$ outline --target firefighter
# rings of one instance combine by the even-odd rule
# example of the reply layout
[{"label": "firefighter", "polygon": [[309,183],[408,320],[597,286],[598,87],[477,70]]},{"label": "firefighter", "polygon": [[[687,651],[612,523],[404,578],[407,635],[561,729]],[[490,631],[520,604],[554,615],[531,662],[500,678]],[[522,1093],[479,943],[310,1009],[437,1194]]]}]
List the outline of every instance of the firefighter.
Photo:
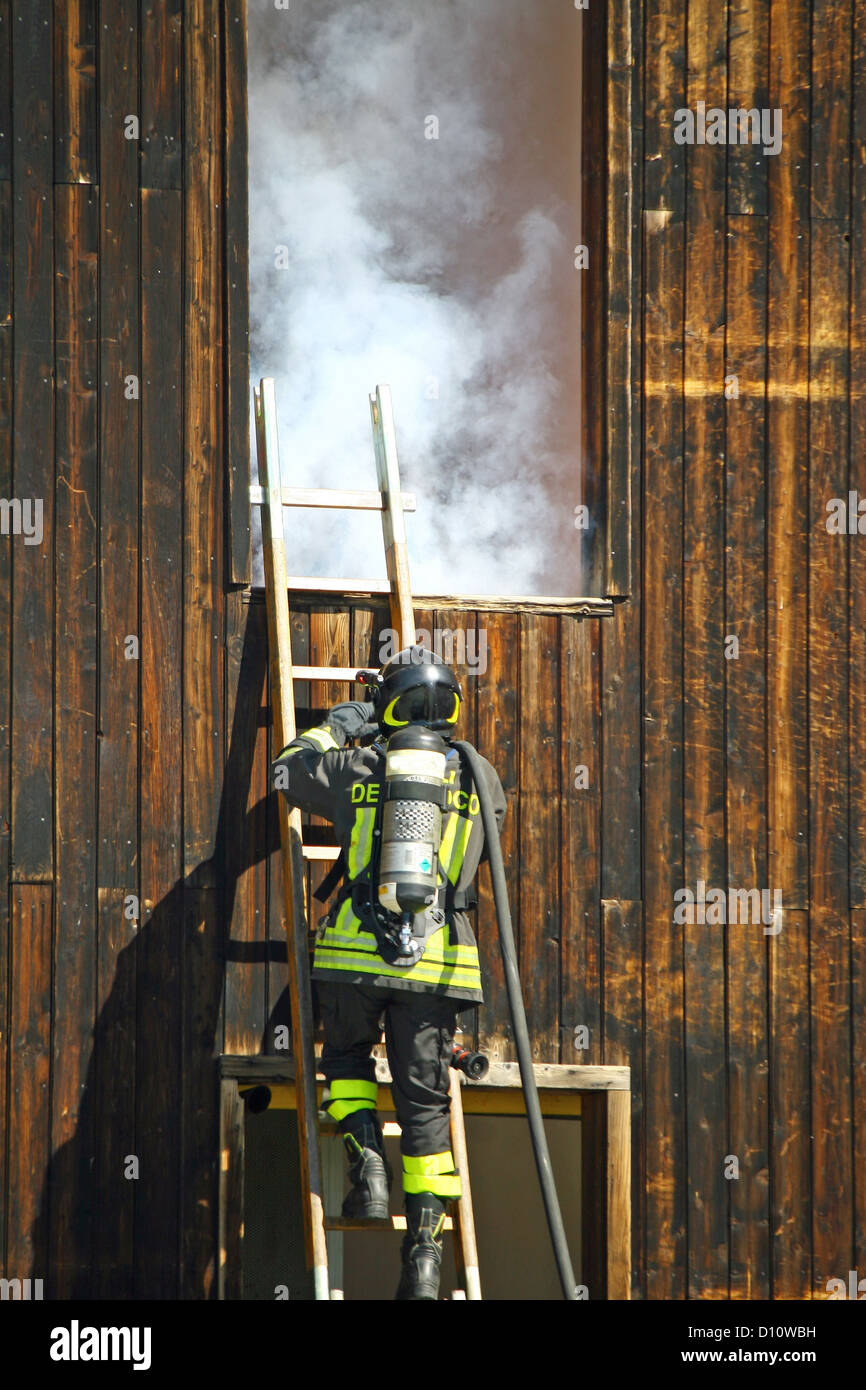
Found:
[{"label": "firefighter", "polygon": [[[383,1017],[395,1108],[401,1131],[402,1184],[407,1222],[397,1300],[426,1300],[438,1298],[446,1202],[460,1196],[460,1175],[455,1171],[449,1133],[449,1070],[458,1011],[483,1002],[477,944],[465,913],[476,901],[470,887],[485,849],[479,802],[466,762],[447,741],[436,899],[414,918],[415,955],[408,965],[381,909],[377,911],[376,880],[382,829],[387,740],[398,730],[416,727],[439,731],[446,740],[459,718],[461,690],[453,671],[430,649],[415,646],[397,654],[375,678],[372,701],[343,703],[330,710],[322,724],[295,738],[274,762],[275,784],[294,806],[332,821],[342,854],[325,888],[331,892],[342,870],[345,876],[331,909],[318,925],[312,971],[324,1032],[322,1067],[328,1083],[328,1110],[344,1137],[351,1187],[342,1209],[347,1217],[387,1217],[392,1177],[377,1113],[377,1089],[371,1048],[379,1042]],[[507,808],[497,772],[482,758],[488,794],[500,828]],[[366,746],[346,747],[348,739],[376,735]]]}]

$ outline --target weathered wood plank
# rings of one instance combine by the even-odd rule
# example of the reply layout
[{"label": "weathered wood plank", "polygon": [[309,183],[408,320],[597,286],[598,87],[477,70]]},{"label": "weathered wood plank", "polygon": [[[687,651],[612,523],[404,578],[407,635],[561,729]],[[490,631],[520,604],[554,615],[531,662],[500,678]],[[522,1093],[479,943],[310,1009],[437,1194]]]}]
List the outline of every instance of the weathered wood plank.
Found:
[{"label": "weathered wood plank", "polygon": [[[849,591],[849,731],[860,746],[849,751],[849,791],[852,813],[849,818],[849,897],[852,907],[866,907],[866,768],[859,731],[866,727],[866,550],[859,536],[848,541]],[[852,218],[851,231],[850,331],[852,344],[856,349],[850,357],[850,446],[848,488],[858,493],[858,501],[866,497],[866,367],[862,346],[866,339],[866,225],[861,214]],[[852,161],[851,194],[853,208],[860,210],[866,205],[866,11],[856,5],[854,13],[852,102],[852,138],[855,155]]]},{"label": "weathered wood plank", "polygon": [[269,786],[269,768],[267,764],[267,642],[266,615],[262,606],[245,603],[240,592],[227,595],[227,689],[226,718],[229,737],[224,805],[227,839],[225,864],[227,885],[226,904],[230,942],[226,966],[224,1051],[258,1053],[265,1030],[267,977],[264,945],[266,917],[267,859],[264,851],[265,809]]},{"label": "weathered wood plank", "polygon": [[825,218],[848,221],[850,214],[850,151],[852,26],[852,6],[831,0],[813,0],[811,33],[810,216],[813,220]]},{"label": "weathered wood plank", "polygon": [[21,532],[1,540],[12,549],[13,591],[11,796],[12,818],[12,877],[24,881],[50,881],[53,873],[53,799],[52,776],[53,715],[54,505],[54,452],[52,103],[45,75],[51,71],[51,31],[38,7],[16,0],[12,7],[14,46],[12,101],[14,128],[13,273],[14,357],[13,496],[23,509],[26,502],[36,527],[30,537]]},{"label": "weathered wood plank", "polygon": [[[603,361],[606,378],[606,419],[605,594],[625,595],[632,592],[634,581],[632,570],[632,494],[635,417],[633,384],[635,311],[634,286],[634,137],[632,125],[632,107],[635,34],[632,9],[626,0],[608,6],[607,43],[606,159],[607,164],[605,238],[603,242],[606,283],[606,341]],[[598,51],[589,60],[598,65]]]},{"label": "weathered wood plank", "polygon": [[[519,649],[520,617],[508,613],[488,625],[487,666],[476,704],[476,747],[497,770],[508,804],[500,838],[509,900],[516,938],[520,927],[520,904],[517,848],[520,842],[518,786],[518,686],[515,656]],[[485,1003],[478,1013],[478,1045],[493,1061],[504,1062],[516,1059],[496,922],[489,867],[481,864],[476,879],[479,902],[474,924],[479,945]]]},{"label": "weathered wood plank", "polygon": [[[764,480],[766,343],[763,337],[767,288],[767,229],[765,217],[727,216],[726,377],[738,376],[738,395],[726,401],[725,645],[726,819],[728,888],[767,889],[766,691],[765,488]],[[739,1159],[739,1178],[730,1185],[731,1257],[730,1296],[759,1300],[769,1296],[769,1205],[766,980],[767,974],[766,922],[727,924],[729,1128],[730,1152]],[[739,643],[735,653],[731,649],[732,637]],[[719,927],[707,929],[719,938]]]},{"label": "weathered wood plank", "polygon": [[[727,32],[728,68],[727,98],[722,91],[719,102],[707,103],[752,114],[738,117],[738,143],[730,143],[727,148],[727,214],[732,215],[768,215],[768,172],[770,164],[779,156],[765,153],[762,113],[768,109],[769,27],[769,4],[753,4],[748,0],[730,0],[730,13]],[[779,117],[774,117],[773,134],[784,142],[784,121],[788,113],[784,109]],[[724,159],[720,147],[710,147],[719,163]]]},{"label": "weathered wood plank", "polygon": [[148,190],[141,197],[141,317],[143,414],[141,423],[142,493],[141,534],[141,732],[140,761],[141,835],[141,931],[138,939],[136,997],[136,1141],[142,1170],[135,1186],[135,1295],[140,1298],[177,1298],[178,1182],[165,1182],[165,1173],[180,1171],[179,1116],[181,1096],[180,1015],[182,828],[182,787],[177,773],[182,764],[182,710],[181,701],[183,570],[182,527],[183,463],[182,440],[182,202],[180,192]]},{"label": "weathered wood plank", "polygon": [[[11,704],[11,547],[5,543],[0,549],[0,1019],[7,1020],[11,981],[9,972],[11,935],[9,886],[11,855],[10,794]],[[12,496],[12,335],[10,327],[0,327],[0,496]],[[7,1103],[7,1066],[9,1042],[8,1028],[3,1027],[0,1033],[0,1194],[0,1253],[6,1250],[6,1217],[7,1169],[10,1136]]]},{"label": "weathered wood plank", "polygon": [[248,497],[250,476],[249,403],[249,322],[247,120],[247,41],[245,0],[227,0],[224,10],[225,131],[226,137],[225,182],[226,250],[226,372],[227,466],[230,560],[228,570],[232,582],[250,583],[251,575],[250,511]]},{"label": "weathered wood plank", "polygon": [[[13,263],[12,240],[12,183],[9,179],[0,181],[0,328],[4,328],[12,324],[12,267]],[[11,491],[5,494],[11,496]]]},{"label": "weathered wood plank", "polygon": [[773,49],[770,77],[770,107],[784,109],[783,148],[768,170],[771,217],[769,226],[767,468],[768,883],[784,888],[783,932],[769,939],[772,1288],[773,1298],[801,1299],[809,1296],[811,1253],[811,1170],[809,1096],[808,865],[809,849],[806,566],[803,561],[808,520],[808,401],[803,387],[808,377],[809,254],[809,184],[803,173],[810,161],[810,0],[771,0],[770,20]]},{"label": "weathered wood plank", "polygon": [[14,1137],[8,1152],[9,1203],[7,1217],[6,1273],[9,1278],[50,1278],[47,1224],[44,1218],[44,1180],[50,1156],[51,1116],[49,1091],[51,1067],[51,1001],[53,889],[50,884],[13,884],[10,890],[11,908],[11,943],[9,1005],[9,1081],[8,1098],[10,1135]]},{"label": "weathered wood plank", "polygon": [[[853,1070],[853,1162],[855,1175],[866,1172],[866,914],[861,908],[851,911],[852,985],[852,1003],[851,1022],[853,1046],[852,1058]],[[854,1200],[853,1265],[861,1272],[866,1265],[866,1189],[862,1182],[855,1182]],[[808,1282],[808,1266],[805,1267],[805,1281]]]},{"label": "weathered wood plank", "polygon": [[[724,667],[724,592],[718,578],[724,571],[724,506],[722,472],[724,448],[724,277],[717,272],[724,254],[725,156],[716,146],[695,146],[688,148],[688,190],[686,219],[685,380],[706,383],[701,396],[686,395],[683,613],[684,649],[687,654],[684,670],[684,885],[694,890],[698,879],[715,886],[725,883],[724,826],[724,702],[720,697]],[[725,950],[723,933],[696,922],[684,926],[688,1186],[688,1296],[715,1295],[728,1281],[728,1189],[719,1150],[728,1125],[725,1110]],[[688,6],[689,71],[688,106],[694,110],[698,99],[719,107],[726,106],[728,6],[704,2]]]},{"label": "weathered wood plank", "polygon": [[640,1153],[644,1108],[642,1009],[642,972],[643,914],[641,901],[602,901],[602,949],[605,968],[604,975],[603,1049],[604,1073],[612,1072],[618,1065],[628,1069],[631,1091],[631,1125],[633,1161],[631,1171],[632,1296],[638,1296],[643,1258],[643,1234],[645,1215],[645,1194],[641,1164],[636,1160]]},{"label": "weathered wood plank", "polygon": [[182,64],[183,31],[183,0],[161,0],[157,3],[146,0],[141,9],[141,107],[140,116],[141,188],[181,189],[182,185],[183,161],[182,134],[183,100]]},{"label": "weathered wood plank", "polygon": [[[559,622],[561,663],[559,696],[561,753],[562,831],[558,855],[561,862],[562,966],[559,1061],[564,1062],[600,1063],[603,1059],[601,1016],[602,964],[600,906],[601,793],[600,680],[600,635],[597,623],[564,618]],[[588,1029],[588,1038],[574,1031],[582,1026]]]},{"label": "weathered wood plank", "polygon": [[59,183],[98,183],[98,152],[99,142],[96,73],[97,39],[97,0],[66,0],[54,8],[54,182]]},{"label": "weathered wood plank", "polygon": [[[626,1066],[606,1065],[593,1066],[534,1063],[533,1068],[537,1086],[543,1091],[628,1091],[632,1083],[630,1068]],[[295,1064],[293,1058],[269,1056],[254,1057],[223,1055],[219,1062],[220,1075],[249,1083],[255,1081],[269,1083],[293,1082],[295,1075]],[[467,1081],[463,1091],[465,1104],[472,1095],[490,1090],[520,1089],[522,1085],[518,1062],[491,1062],[489,1071],[483,1082]],[[391,1086],[391,1076],[386,1057],[376,1057],[376,1081],[383,1086]],[[317,1072],[320,1083],[324,1076]]]},{"label": "weathered wood plank", "polygon": [[221,1090],[220,1135],[219,1252],[218,1298],[222,1300],[240,1300],[243,1296],[243,1283],[244,1129],[244,1104],[235,1081],[223,1081]]},{"label": "weathered wood plank", "polygon": [[559,1060],[559,1002],[561,982],[562,910],[559,881],[552,881],[547,867],[558,858],[561,841],[561,755],[559,711],[561,668],[558,622],[553,618],[522,615],[520,622],[519,659],[519,687],[521,708],[534,710],[528,737],[522,737],[518,752],[520,811],[520,853],[518,958],[534,1061]]},{"label": "weathered wood plank", "polygon": [[[682,984],[682,932],[672,921],[673,893],[683,883],[682,800],[682,705],[680,686],[683,652],[681,580],[682,566],[684,182],[685,157],[673,143],[672,113],[686,104],[685,51],[685,5],[649,3],[644,23],[643,280],[644,501],[643,532],[643,823],[652,829],[652,849],[644,863],[645,1011],[645,1089],[644,1134],[646,1205],[646,1297],[679,1298],[685,1290],[685,1132]],[[624,888],[608,895],[626,897]]]},{"label": "weathered wood plank", "polygon": [[809,917],[805,912],[783,910],[781,932],[769,939],[770,1029],[770,1088],[772,1127],[771,1161],[772,1223],[772,1298],[803,1300],[811,1297],[811,1154],[809,968]]},{"label": "weathered wood plank", "polygon": [[11,75],[12,53],[12,0],[0,0],[0,180],[10,180],[12,173],[12,150],[13,138],[12,115],[12,86]]},{"label": "weathered wood plank", "polygon": [[[673,920],[674,892],[683,885],[682,794],[682,723],[681,672],[684,658],[681,583],[682,562],[683,380],[683,226],[681,214],[659,209],[644,213],[645,319],[645,384],[655,387],[644,403],[645,454],[643,628],[644,696],[644,819],[654,843],[644,865],[645,937],[645,1089],[647,1297],[680,1298],[685,1288],[685,1222],[686,1216],[683,997],[683,935]],[[658,190],[660,202],[679,203],[682,188],[673,182]],[[679,104],[676,70],[664,78],[669,103]],[[680,31],[662,27],[670,43],[682,42]],[[657,61],[647,56],[651,71]]]},{"label": "weathered wood plank", "polygon": [[[98,595],[97,591],[98,437],[98,192],[84,184],[57,187],[55,237],[56,279],[56,580],[55,645],[68,658],[57,663],[55,694],[55,790],[58,812],[55,840],[56,871],[51,1152],[72,1141],[86,1152],[92,1145],[91,1110],[82,1106],[95,1019],[95,953],[97,809],[96,803]],[[68,1180],[55,1186],[49,1205],[53,1297],[69,1298],[87,1276],[90,1265],[90,1226],[83,1165],[68,1168]]]},{"label": "weathered wood plank", "polygon": [[224,557],[223,240],[222,113],[216,95],[221,89],[221,38],[205,0],[186,0],[184,11],[184,223],[185,247],[184,357],[184,659],[183,688],[184,868],[188,885],[185,901],[183,1008],[183,1108],[196,1122],[185,1127],[182,1139],[183,1190],[181,1196],[181,1296],[216,1297],[218,1098],[213,1081],[213,1058],[221,1033],[223,920],[223,871],[219,833],[224,771]]},{"label": "weathered wood plank", "polygon": [[845,1268],[851,1245],[853,1187],[850,1102],[851,1050],[849,1001],[850,939],[848,915],[848,750],[838,723],[848,704],[846,548],[858,542],[826,531],[826,501],[832,497],[846,497],[849,426],[846,398],[849,373],[848,283],[850,249],[845,222],[814,221],[811,247],[809,492],[812,512],[808,546],[809,588],[808,676],[810,825],[810,968],[812,1021],[813,1247],[813,1289],[825,1289],[827,1279]]}]

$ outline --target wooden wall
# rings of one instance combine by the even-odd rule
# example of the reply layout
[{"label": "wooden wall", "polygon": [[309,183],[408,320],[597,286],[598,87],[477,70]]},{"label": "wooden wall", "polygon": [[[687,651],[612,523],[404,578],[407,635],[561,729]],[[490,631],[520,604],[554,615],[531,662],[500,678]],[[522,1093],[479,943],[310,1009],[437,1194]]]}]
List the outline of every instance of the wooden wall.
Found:
[{"label": "wooden wall", "polygon": [[[596,356],[587,443],[607,477],[608,591],[621,597],[612,620],[461,614],[488,636],[488,671],[468,681],[468,733],[498,767],[512,803],[504,838],[537,1058],[633,1067],[635,1297],[823,1297],[828,1278],[866,1267],[866,1061],[866,788],[859,750],[866,681],[863,538],[827,534],[824,503],[866,483],[861,455],[866,431],[859,347],[864,330],[864,12],[850,0],[749,4],[613,0],[586,11],[588,80],[599,122],[588,145],[587,243],[596,250],[586,334]],[[246,469],[243,0],[0,0],[0,498],[43,499],[44,543],[0,535],[0,1062],[0,1241],[6,1277],[44,1277],[48,1296],[211,1298],[215,1295],[219,1053],[272,1051],[274,1022],[287,1020],[275,818],[270,797],[264,605],[244,590],[250,547],[242,500]],[[673,111],[698,102],[783,109],[782,153],[673,144]],[[312,662],[369,662],[383,618],[364,604],[307,605],[294,614],[296,655]],[[782,889],[783,931],[676,925],[673,892],[696,883]],[[502,1058],[512,1056],[485,878],[478,928],[489,973],[479,1040]],[[455,628],[454,613],[419,614],[419,627]],[[310,710],[322,709],[334,692],[309,690]],[[589,1027],[589,1049],[575,1051],[575,1026]],[[740,395],[726,399],[723,379],[735,373]]]}]

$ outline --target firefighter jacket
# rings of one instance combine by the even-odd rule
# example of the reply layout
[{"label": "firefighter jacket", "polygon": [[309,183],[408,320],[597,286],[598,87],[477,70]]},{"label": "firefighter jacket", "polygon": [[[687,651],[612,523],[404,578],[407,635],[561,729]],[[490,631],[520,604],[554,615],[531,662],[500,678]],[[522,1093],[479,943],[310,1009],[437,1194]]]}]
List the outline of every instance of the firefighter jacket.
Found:
[{"label": "firefighter jacket", "polygon": [[[388,964],[379,953],[376,936],[369,926],[373,914],[363,887],[374,857],[374,834],[385,769],[385,745],[379,741],[365,748],[345,748],[345,731],[326,722],[294,739],[273,763],[275,786],[284,791],[291,804],[332,822],[345,858],[348,880],[337,908],[320,923],[315,946],[312,978],[348,983],[368,984],[441,994],[471,1002],[483,1002],[477,943],[465,913],[448,902],[456,893],[465,896],[484,852],[484,835],[478,797],[468,768],[454,747],[449,749],[445,775],[447,804],[443,814],[439,861],[440,900],[445,904],[445,924],[430,932],[422,958],[409,968]],[[482,758],[498,828],[506,812],[506,799],[494,768]]]}]

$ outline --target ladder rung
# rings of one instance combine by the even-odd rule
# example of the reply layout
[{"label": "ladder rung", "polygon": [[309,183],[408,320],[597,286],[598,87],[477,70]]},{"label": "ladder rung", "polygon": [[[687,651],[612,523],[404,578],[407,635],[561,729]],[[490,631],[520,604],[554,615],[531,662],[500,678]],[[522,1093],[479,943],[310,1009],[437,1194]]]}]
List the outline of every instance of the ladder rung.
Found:
[{"label": "ladder rung", "polygon": [[[282,506],[335,509],[382,511],[384,506],[381,491],[343,490],[282,487]],[[264,505],[264,488],[260,485],[250,485],[250,505]],[[401,497],[404,511],[416,511],[416,498],[414,494],[402,492]]]},{"label": "ladder rung", "polygon": [[340,852],[339,848],[335,846],[315,845],[302,845],[302,853],[304,858],[311,860],[336,860]]},{"label": "ladder rung", "polygon": [[345,594],[391,594],[390,584],[387,579],[313,577],[309,576],[287,576],[287,588],[301,591]]},{"label": "ladder rung", "polygon": [[292,670],[292,678],[296,681],[314,680],[319,681],[356,682],[358,667],[339,667],[329,666],[325,667],[293,665]]},{"label": "ladder rung", "polygon": [[[381,1231],[392,1230],[406,1231],[406,1216],[396,1214],[384,1219],[364,1219],[360,1218],[324,1217],[324,1229],[334,1231],[361,1230]],[[454,1225],[451,1217],[445,1217],[444,1230],[452,1230]]]}]

